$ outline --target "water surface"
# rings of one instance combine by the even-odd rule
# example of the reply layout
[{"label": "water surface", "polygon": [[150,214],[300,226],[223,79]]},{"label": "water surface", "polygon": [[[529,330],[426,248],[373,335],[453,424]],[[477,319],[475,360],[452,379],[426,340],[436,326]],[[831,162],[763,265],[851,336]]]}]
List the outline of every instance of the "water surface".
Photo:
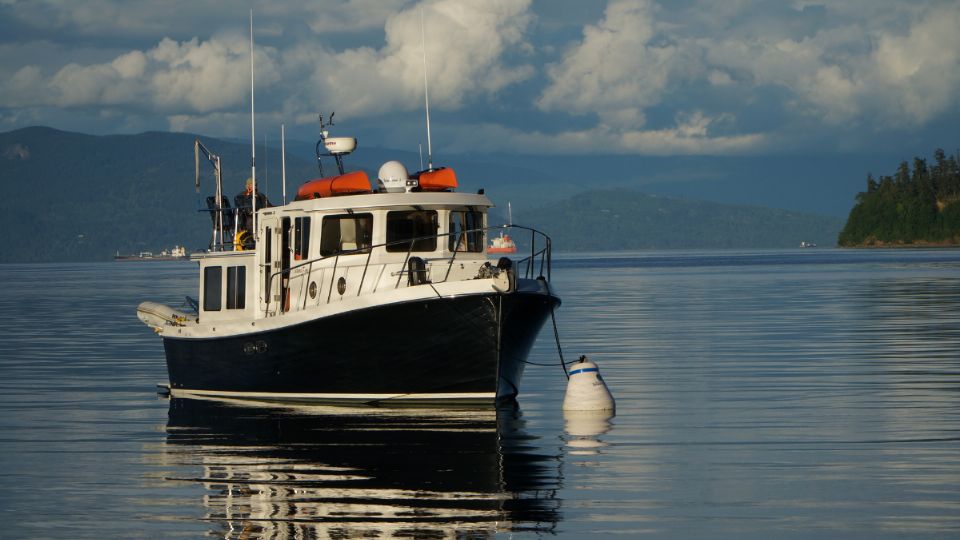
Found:
[{"label": "water surface", "polygon": [[553,277],[564,303],[557,313],[563,356],[569,361],[584,353],[597,362],[617,400],[617,416],[564,416],[560,409],[565,382],[551,328],[547,325],[531,356],[518,407],[490,411],[462,411],[319,408],[267,408],[231,403],[161,399],[154,385],[166,380],[161,341],[135,318],[135,305],[145,298],[178,306],[186,295],[196,296],[195,267],[189,263],[2,265],[0,273],[9,293],[0,299],[0,508],[5,516],[4,536],[42,538],[226,537],[231,538],[464,537],[607,537],[615,534],[678,538],[951,538],[960,535],[960,254],[955,250],[810,250],[786,251],[651,252],[567,255],[554,260]]}]

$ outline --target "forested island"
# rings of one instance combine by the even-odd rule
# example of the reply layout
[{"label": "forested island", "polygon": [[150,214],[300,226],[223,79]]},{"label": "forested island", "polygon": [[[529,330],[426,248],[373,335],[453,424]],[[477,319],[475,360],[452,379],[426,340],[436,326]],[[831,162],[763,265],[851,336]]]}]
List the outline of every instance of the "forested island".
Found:
[{"label": "forested island", "polygon": [[892,176],[880,176],[878,180],[868,173],[867,190],[858,194],[845,226],[839,235],[838,244],[847,247],[870,246],[910,246],[960,245],[960,157],[946,155],[942,148],[934,151],[934,161],[931,166],[922,158],[914,157],[913,168],[904,160]]}]

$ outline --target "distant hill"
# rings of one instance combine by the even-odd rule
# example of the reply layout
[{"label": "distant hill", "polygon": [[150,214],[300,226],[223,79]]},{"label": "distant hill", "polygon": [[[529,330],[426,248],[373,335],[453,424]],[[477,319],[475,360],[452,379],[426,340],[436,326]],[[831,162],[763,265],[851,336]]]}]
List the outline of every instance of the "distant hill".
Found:
[{"label": "distant hill", "polygon": [[646,194],[625,189],[589,191],[568,199],[515,215],[515,222],[519,224],[534,224],[552,236],[554,248],[560,251],[594,251],[678,248],[785,248],[798,247],[801,241],[812,242],[822,246],[833,246],[844,221],[840,218],[758,207],[729,205]]},{"label": "distant hill", "polygon": [[[0,225],[6,237],[5,249],[0,250],[0,262],[91,261],[109,260],[116,252],[158,251],[179,244],[191,251],[206,248],[210,239],[209,215],[200,211],[205,197],[213,192],[212,169],[206,162],[201,162],[201,194],[194,193],[193,134],[152,132],[135,135],[92,136],[36,126],[0,134]],[[468,159],[454,164],[464,192],[485,188],[499,205],[490,222],[504,222],[506,201],[513,201],[515,222],[547,230],[563,249],[621,249],[643,247],[791,247],[803,240],[832,245],[840,226],[829,218],[798,213],[653,196],[630,191],[595,191],[577,196],[583,183],[551,184],[552,175],[519,165]],[[222,157],[225,194],[232,199],[250,173],[249,145],[200,136],[206,146]],[[288,141],[287,164],[288,190],[294,192],[299,184],[318,175],[311,144]],[[257,170],[261,188],[273,202],[281,199],[279,149],[257,149]],[[349,169],[365,169],[373,178],[382,161],[400,156],[410,169],[417,169],[417,155],[374,148],[364,149],[348,159]]]},{"label": "distant hill", "polygon": [[[0,182],[4,195],[0,201],[0,225],[6,236],[5,248],[0,253],[1,262],[84,261],[107,260],[117,252],[155,251],[178,244],[194,250],[206,247],[209,241],[209,215],[198,212],[202,199],[213,191],[212,168],[203,162],[201,194],[195,194],[193,142],[196,135],[151,132],[136,135],[92,136],[39,127],[33,127],[0,134]],[[230,198],[241,189],[250,172],[249,147],[202,138],[223,160],[225,192]],[[288,177],[307,178],[315,174],[313,164],[304,160],[288,159]],[[258,176],[262,176],[265,162],[280,164],[279,152],[271,156],[258,156]],[[279,198],[279,189],[275,187],[267,195]],[[279,178],[275,164],[272,178]]]}]

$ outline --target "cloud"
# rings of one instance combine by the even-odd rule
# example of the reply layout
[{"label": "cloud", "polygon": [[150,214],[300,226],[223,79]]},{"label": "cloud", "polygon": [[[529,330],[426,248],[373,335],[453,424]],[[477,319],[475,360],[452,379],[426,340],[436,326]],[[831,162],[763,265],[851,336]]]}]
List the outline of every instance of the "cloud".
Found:
[{"label": "cloud", "polygon": [[502,151],[506,149],[520,149],[524,152],[546,154],[568,153],[665,155],[728,154],[748,154],[767,148],[771,141],[767,135],[756,133],[723,135],[711,134],[711,130],[731,119],[726,116],[711,117],[700,111],[677,114],[672,126],[656,129],[625,130],[601,124],[590,128],[552,133],[522,130],[491,124],[464,127],[458,134],[449,134],[453,141],[450,147],[452,151]]},{"label": "cloud", "polygon": [[871,54],[863,78],[868,88],[878,85],[880,89],[878,108],[891,111],[890,122],[905,121],[915,124],[922,124],[951,107],[956,107],[956,97],[960,88],[960,34],[957,30],[960,26],[960,12],[955,4],[931,10],[912,25],[906,35],[900,36],[890,34],[879,36],[876,48]]},{"label": "cloud", "polygon": [[[214,38],[203,42],[196,39],[181,43],[168,39],[161,40],[153,49],[125,53],[108,62],[88,65],[68,64],[49,77],[43,77],[40,66],[30,65],[21,68],[1,86],[7,105],[30,106],[51,106],[67,108],[90,107],[121,107],[133,109],[175,110],[202,113],[233,107],[243,103],[249,95],[249,46],[246,40],[238,36]],[[255,56],[263,67],[258,68],[257,76],[261,81],[274,82],[279,78],[268,58],[276,52],[260,48]]]},{"label": "cloud", "polygon": [[855,15],[847,11],[839,11],[831,24],[816,28],[808,35],[791,39],[777,36],[735,34],[727,38],[699,40],[708,61],[714,68],[734,73],[744,87],[777,86],[788,90],[793,96],[785,105],[799,114],[817,119],[828,125],[858,127],[921,126],[939,114],[956,108],[951,98],[960,88],[960,35],[955,31],[960,23],[960,13],[954,4],[927,3],[907,6],[889,13],[873,15],[867,9]]},{"label": "cloud", "polygon": [[707,72],[700,60],[701,52],[694,42],[678,32],[677,28],[656,20],[660,8],[650,0],[613,0],[607,5],[602,21],[584,26],[581,40],[568,48],[561,61],[547,67],[550,82],[535,103],[543,111],[595,115],[599,122],[592,128],[546,136],[540,133],[526,142],[544,150],[559,147],[584,151],[651,154],[734,153],[754,150],[766,141],[759,134],[721,135],[710,132],[722,124],[728,124],[736,120],[728,113],[707,114],[698,108],[677,108],[673,125],[648,126],[646,110],[660,106],[671,99],[673,90],[700,77],[715,86],[728,86],[733,82],[727,73],[714,69]]},{"label": "cloud", "polygon": [[[288,59],[292,65],[308,66],[313,58],[308,88],[345,114],[359,116],[377,115],[390,111],[422,108],[424,92],[424,41],[426,48],[429,94],[432,106],[447,110],[459,108],[470,99],[494,95],[508,86],[532,76],[533,69],[526,65],[508,65],[503,59],[510,50],[525,49],[524,33],[530,21],[528,0],[473,1],[453,0],[437,0],[413,7],[390,17],[385,23],[385,45],[378,49],[364,47],[339,51],[326,50],[318,51],[307,45],[299,46]],[[302,95],[305,100],[315,100],[313,95]],[[421,12],[424,30],[421,34]]]},{"label": "cloud", "polygon": [[[306,16],[306,21],[312,31],[319,34],[334,32],[339,33],[382,28],[388,19],[402,9],[404,5],[409,4],[409,0],[338,0],[333,2],[311,2],[299,7]],[[267,9],[284,9],[283,4],[279,6],[271,6]]]},{"label": "cloud", "polygon": [[[507,54],[527,49],[523,35],[530,22],[529,0],[432,0],[388,16],[383,8],[361,22],[358,18],[369,1],[346,2],[347,12],[338,16],[352,19],[354,26],[384,25],[385,44],[381,48],[361,47],[335,50],[311,39],[287,44],[284,50],[258,44],[255,59],[258,104],[265,99],[281,104],[282,112],[294,118],[313,118],[318,107],[333,108],[354,118],[422,108],[424,91],[422,34],[426,39],[431,106],[441,109],[457,109],[470,100],[486,98],[532,75],[533,68],[524,64],[510,65],[503,60]],[[188,120],[190,116],[225,112],[245,103],[249,95],[249,48],[247,37],[234,30],[204,39],[175,40],[165,37],[150,49],[127,51],[105,62],[87,63],[71,62],[45,77],[42,65],[24,65],[0,84],[7,106],[116,107],[164,112],[176,119],[171,126],[206,123]],[[79,8],[68,12],[78,17]],[[421,35],[421,7],[424,30]]]},{"label": "cloud", "polygon": [[580,114],[597,113],[606,124],[637,128],[644,123],[643,108],[659,103],[677,71],[677,63],[683,61],[676,45],[670,42],[655,43],[658,32],[655,22],[656,7],[651,0],[615,0],[608,3],[603,21],[584,27],[582,40],[566,52],[562,61],[548,67],[550,85],[545,88],[537,101],[537,106],[544,111],[564,111]]},{"label": "cloud", "polygon": [[[651,153],[740,153],[815,141],[847,141],[868,134],[911,135],[960,116],[960,13],[954,0],[850,0],[840,3],[758,0],[669,2],[650,0],[611,0],[604,4],[513,0],[296,0],[255,6],[257,112],[263,120],[315,127],[317,111],[338,111],[337,118],[368,128],[363,140],[387,145],[422,128],[423,87],[422,14],[427,48],[431,107],[477,144],[511,149],[524,144],[541,151],[603,151]],[[123,2],[119,0],[0,2],[0,96],[0,127],[11,128],[38,122],[107,132],[122,129],[176,129],[237,137],[247,130],[249,78],[246,7],[234,13],[215,1]],[[493,117],[503,124],[496,131],[478,119]]]}]

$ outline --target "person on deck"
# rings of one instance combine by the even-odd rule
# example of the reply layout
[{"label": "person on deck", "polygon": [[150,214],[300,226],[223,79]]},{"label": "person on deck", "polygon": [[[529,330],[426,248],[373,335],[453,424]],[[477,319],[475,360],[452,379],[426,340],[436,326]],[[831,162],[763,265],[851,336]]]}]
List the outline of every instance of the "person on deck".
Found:
[{"label": "person on deck", "polygon": [[253,225],[253,207],[254,197],[256,197],[256,209],[266,208],[272,206],[266,196],[258,190],[254,195],[253,178],[247,178],[245,190],[235,197],[235,206],[237,214],[237,230],[236,243],[243,249],[251,249],[254,244],[254,237],[252,229]]}]

